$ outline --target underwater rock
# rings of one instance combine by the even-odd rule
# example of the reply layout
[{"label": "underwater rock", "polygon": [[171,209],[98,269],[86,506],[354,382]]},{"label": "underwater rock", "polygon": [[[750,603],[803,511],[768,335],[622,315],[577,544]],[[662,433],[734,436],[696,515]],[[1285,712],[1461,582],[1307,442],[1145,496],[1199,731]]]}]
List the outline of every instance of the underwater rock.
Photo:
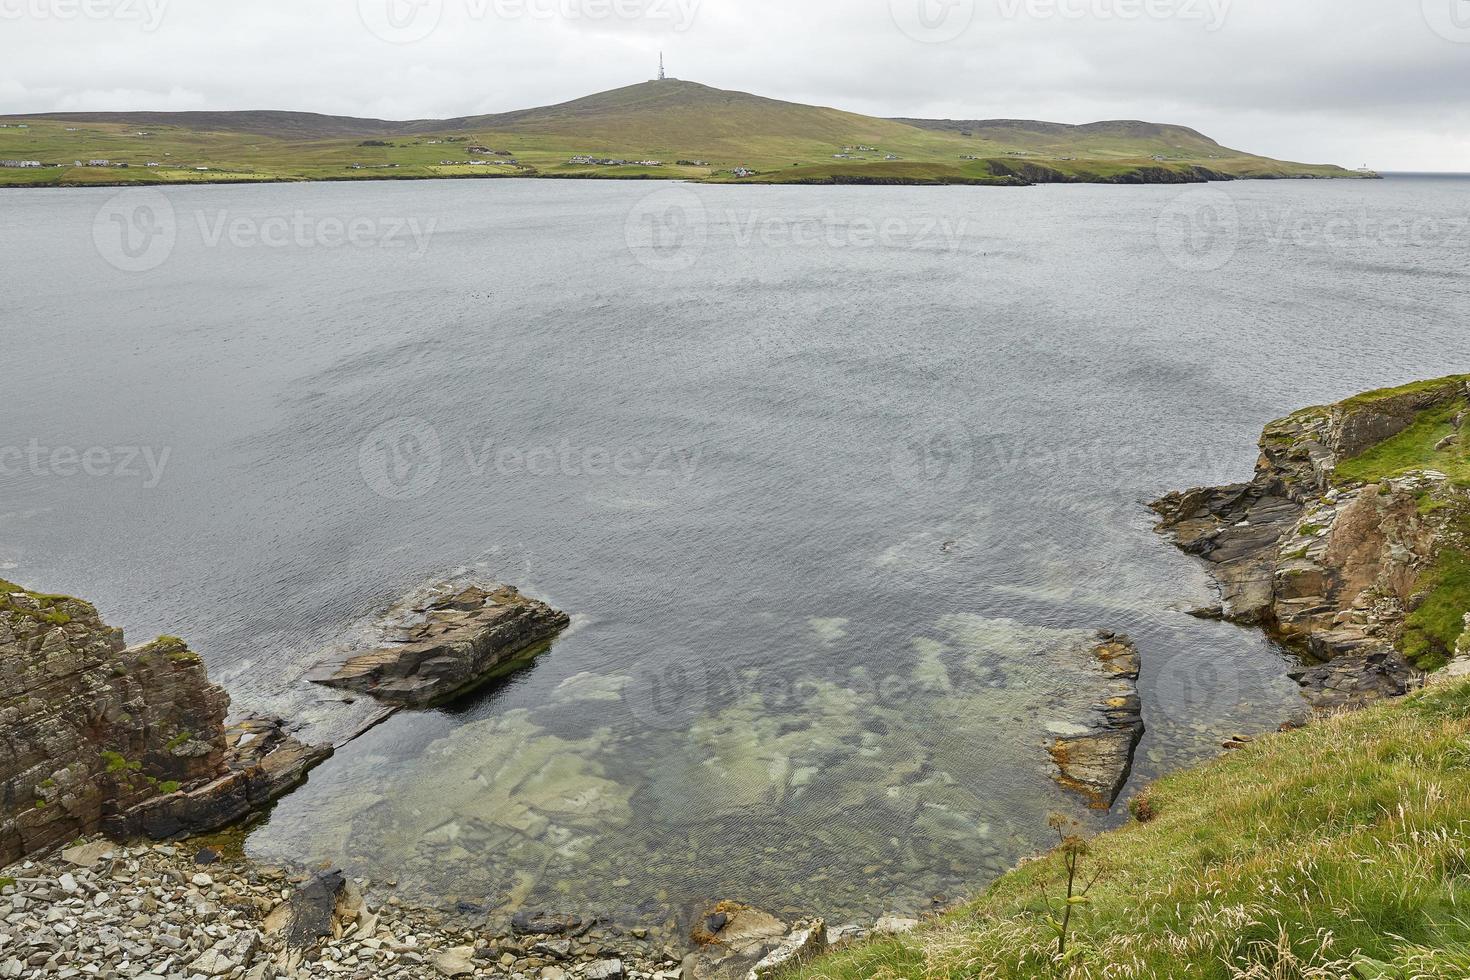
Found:
[{"label": "underwater rock", "polygon": [[395,642],[381,648],[351,656],[341,663],[324,665],[311,675],[311,681],[330,687],[364,693],[390,705],[421,708],[443,702],[486,679],[524,653],[554,638],[570,625],[570,617],[541,602],[526,597],[510,586],[493,586],[489,591],[472,586],[418,608],[419,621],[405,624]]},{"label": "underwater rock", "polygon": [[1050,751],[1059,771],[1057,783],[1086,797],[1092,810],[1109,810],[1131,776],[1135,753],[1144,733],[1137,683],[1140,672],[1139,653],[1130,638],[1104,633],[1093,653],[1105,683],[1103,700],[1096,704],[1093,715],[1085,724],[1085,734],[1055,740]]}]

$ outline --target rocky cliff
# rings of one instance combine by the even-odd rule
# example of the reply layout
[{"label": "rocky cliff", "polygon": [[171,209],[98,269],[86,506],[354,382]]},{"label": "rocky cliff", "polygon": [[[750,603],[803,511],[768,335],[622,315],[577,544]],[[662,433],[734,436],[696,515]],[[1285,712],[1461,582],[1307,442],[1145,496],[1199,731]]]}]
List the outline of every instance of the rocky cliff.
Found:
[{"label": "rocky cliff", "polygon": [[216,829],[257,810],[301,779],[307,768],[331,752],[305,747],[285,735],[278,721],[252,718],[227,728],[228,694],[209,682],[203,662],[180,640],[169,637],[129,649],[121,631],[104,623],[93,606],[74,597],[41,595],[0,581],[0,866],[102,829],[121,835],[165,836]]},{"label": "rocky cliff", "polygon": [[1222,593],[1220,606],[1198,613],[1263,627],[1305,656],[1307,663],[1296,676],[1316,706],[1354,706],[1412,690],[1428,672],[1466,653],[1466,618],[1470,613],[1470,437],[1464,430],[1470,403],[1470,376],[1456,376],[1358,396],[1334,405],[1301,411],[1266,427],[1254,479],[1247,483],[1171,494],[1153,506],[1163,519],[1160,528],[1186,551],[1207,561]]}]

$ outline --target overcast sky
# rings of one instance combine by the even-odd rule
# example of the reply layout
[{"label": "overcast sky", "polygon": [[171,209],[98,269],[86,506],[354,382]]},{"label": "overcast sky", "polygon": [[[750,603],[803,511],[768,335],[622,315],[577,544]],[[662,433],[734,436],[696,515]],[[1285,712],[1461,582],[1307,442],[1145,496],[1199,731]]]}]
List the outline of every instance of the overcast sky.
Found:
[{"label": "overcast sky", "polygon": [[1470,170],[1470,0],[0,0],[0,113],[80,109],[290,109],[391,118],[436,117],[508,110],[558,102],[650,78],[662,48],[672,75],[720,87],[874,114],[961,118],[1020,117],[1072,122],[1128,117],[1190,125],[1236,148],[1294,160],[1398,170]]}]

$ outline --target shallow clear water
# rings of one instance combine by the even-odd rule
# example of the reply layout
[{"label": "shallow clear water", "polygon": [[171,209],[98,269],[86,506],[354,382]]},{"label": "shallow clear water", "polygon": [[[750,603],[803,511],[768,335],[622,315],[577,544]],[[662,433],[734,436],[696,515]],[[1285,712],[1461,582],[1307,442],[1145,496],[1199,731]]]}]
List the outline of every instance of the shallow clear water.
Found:
[{"label": "shallow clear water", "polygon": [[1153,535],[1143,502],[1168,489],[1246,478],[1264,421],[1366,388],[1470,368],[1464,329],[1470,302],[1470,180],[1401,178],[1378,182],[1247,183],[1214,187],[876,188],[661,187],[599,182],[469,182],[179,188],[116,200],[114,190],[0,191],[4,288],[0,518],[0,574],[38,588],[85,594],[136,640],[162,632],[186,635],[243,708],[281,711],[329,737],[345,720],[332,695],[300,681],[322,650],[429,577],[463,569],[515,583],[575,615],[575,628],[531,669],[453,709],[399,716],[342,751],[251,837],[261,857],[335,861],[433,901],[505,908],[525,900],[655,922],[723,897],[837,917],[909,909],[972,889],[1042,842],[1049,810],[1096,822],[1050,781],[1046,723],[1080,691],[1065,654],[1099,626],[1132,633],[1142,650],[1147,724],[1139,781],[1217,751],[1222,734],[1271,728],[1301,707],[1278,654],[1254,634],[1184,615],[1210,597],[1202,571]]}]

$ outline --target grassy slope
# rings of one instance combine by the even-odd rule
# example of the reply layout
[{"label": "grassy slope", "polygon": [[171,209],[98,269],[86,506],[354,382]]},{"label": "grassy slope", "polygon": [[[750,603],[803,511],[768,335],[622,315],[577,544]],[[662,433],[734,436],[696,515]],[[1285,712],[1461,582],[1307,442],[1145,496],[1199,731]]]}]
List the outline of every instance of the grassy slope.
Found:
[{"label": "grassy slope", "polygon": [[[42,171],[0,170],[0,185],[144,183],[210,180],[287,180],[536,175],[707,179],[740,166],[759,170],[767,182],[855,177],[940,182],[1015,183],[996,168],[1024,163],[1054,171],[1057,179],[1110,180],[1147,167],[1189,174],[1195,166],[1237,176],[1354,176],[1338,168],[1289,164],[1228,150],[1189,129],[1117,122],[1076,128],[1038,123],[996,126],[968,137],[955,130],[863,116],[834,109],[793,104],[683,81],[636,85],[549,107],[496,115],[399,123],[272,112],[87,114],[27,118],[30,129],[0,128],[0,158],[36,159],[66,165]],[[468,160],[467,145],[478,142],[513,153],[523,168],[443,168],[441,160]],[[663,160],[662,168],[573,167],[566,162],[573,155]],[[128,170],[76,168],[70,162],[96,158],[130,163]],[[848,162],[833,159],[847,145],[879,147]],[[707,161],[707,167],[673,167],[679,159]],[[351,170],[350,165],[398,164],[392,169]],[[393,143],[388,147],[359,147],[368,138]],[[465,142],[429,144],[449,136],[466,137]],[[151,160],[167,165],[156,170],[142,167]]]},{"label": "grassy slope", "polygon": [[1399,702],[1317,723],[1301,731],[1270,737],[1205,767],[1165,778],[1146,795],[1158,817],[1096,838],[1086,867],[1106,869],[1077,922],[1074,958],[1059,966],[1039,889],[1045,883],[1056,898],[1061,866],[1055,857],[1022,868],[999,881],[979,900],[907,937],[882,940],[833,954],[793,974],[799,980],[1027,977],[1102,978],[1268,978],[1411,977],[1464,979],[1470,970],[1470,685],[1457,680]]}]

